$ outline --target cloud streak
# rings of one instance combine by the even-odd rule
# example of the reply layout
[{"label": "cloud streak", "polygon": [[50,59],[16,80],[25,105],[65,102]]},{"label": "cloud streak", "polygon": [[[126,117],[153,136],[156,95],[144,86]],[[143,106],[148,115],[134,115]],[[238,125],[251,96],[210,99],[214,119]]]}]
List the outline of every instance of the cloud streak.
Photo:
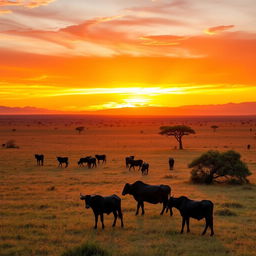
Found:
[{"label": "cloud streak", "polygon": [[219,26],[211,27],[209,28],[204,31],[206,34],[213,35],[220,33],[233,28],[236,26],[232,25],[225,25],[227,26],[221,25],[223,26]]}]

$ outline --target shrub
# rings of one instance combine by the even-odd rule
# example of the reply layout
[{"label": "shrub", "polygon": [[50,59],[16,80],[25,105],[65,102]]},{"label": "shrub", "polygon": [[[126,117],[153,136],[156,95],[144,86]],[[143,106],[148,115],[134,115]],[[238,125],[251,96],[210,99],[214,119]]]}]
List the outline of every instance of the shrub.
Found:
[{"label": "shrub", "polygon": [[70,249],[62,254],[62,256],[110,256],[111,254],[107,251],[104,249],[103,249],[97,245],[96,244],[87,242],[88,243],[83,244],[80,246],[76,247],[72,249]]},{"label": "shrub", "polygon": [[15,143],[15,141],[14,140],[10,140],[8,141],[4,144],[2,145],[5,145],[5,148],[19,148]]},{"label": "shrub", "polygon": [[211,184],[215,181],[220,182],[220,181],[233,184],[239,184],[248,183],[247,176],[251,175],[250,171],[245,163],[241,161],[241,157],[239,153],[231,150],[230,151],[222,152],[211,150],[194,159],[189,165],[189,168],[193,168],[191,172],[191,181],[194,183],[200,183]]}]

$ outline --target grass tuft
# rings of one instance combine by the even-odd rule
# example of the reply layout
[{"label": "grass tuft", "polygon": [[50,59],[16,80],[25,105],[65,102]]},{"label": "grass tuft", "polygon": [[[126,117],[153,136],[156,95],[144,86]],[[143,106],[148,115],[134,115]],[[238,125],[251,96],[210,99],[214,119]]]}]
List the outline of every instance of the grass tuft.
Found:
[{"label": "grass tuft", "polygon": [[228,209],[220,209],[222,210],[218,210],[214,213],[217,215],[222,216],[236,216],[238,215],[234,212]]},{"label": "grass tuft", "polygon": [[110,256],[111,254],[107,251],[99,246],[99,245],[92,243],[87,242],[87,243],[84,244],[80,246],[76,247],[72,249],[70,249],[62,254],[61,256]]},{"label": "grass tuft", "polygon": [[243,208],[243,205],[239,203],[232,202],[230,203],[224,203],[220,205],[227,208]]}]

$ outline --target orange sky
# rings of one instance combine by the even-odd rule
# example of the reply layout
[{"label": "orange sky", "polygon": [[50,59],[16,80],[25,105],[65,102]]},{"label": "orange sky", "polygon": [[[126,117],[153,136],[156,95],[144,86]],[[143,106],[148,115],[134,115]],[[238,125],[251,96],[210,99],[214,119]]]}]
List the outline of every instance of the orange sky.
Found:
[{"label": "orange sky", "polygon": [[256,78],[255,74],[256,60],[256,8],[253,0],[227,0],[223,1],[211,0],[198,1],[190,0],[96,0],[92,1],[72,0],[21,0],[13,1],[1,0],[0,7],[0,105],[9,106],[32,106],[51,109],[66,110],[89,110],[109,108],[144,106],[173,106],[203,104],[220,104],[230,102],[256,101]]}]

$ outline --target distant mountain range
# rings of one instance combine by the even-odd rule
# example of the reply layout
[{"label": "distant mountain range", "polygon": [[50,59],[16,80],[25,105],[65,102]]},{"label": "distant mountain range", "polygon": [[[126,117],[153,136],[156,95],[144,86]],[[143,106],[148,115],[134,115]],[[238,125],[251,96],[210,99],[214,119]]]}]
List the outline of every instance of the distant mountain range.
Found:
[{"label": "distant mountain range", "polygon": [[79,112],[63,111],[51,110],[33,107],[12,107],[0,106],[0,115],[15,115],[24,114],[28,115],[41,114],[76,114],[99,115],[136,115],[159,116],[157,115],[166,116],[219,116],[252,115],[256,115],[256,102],[245,102],[243,103],[232,103],[216,105],[194,105],[175,107],[147,107],[129,108],[109,109],[93,111],[83,111]]}]

